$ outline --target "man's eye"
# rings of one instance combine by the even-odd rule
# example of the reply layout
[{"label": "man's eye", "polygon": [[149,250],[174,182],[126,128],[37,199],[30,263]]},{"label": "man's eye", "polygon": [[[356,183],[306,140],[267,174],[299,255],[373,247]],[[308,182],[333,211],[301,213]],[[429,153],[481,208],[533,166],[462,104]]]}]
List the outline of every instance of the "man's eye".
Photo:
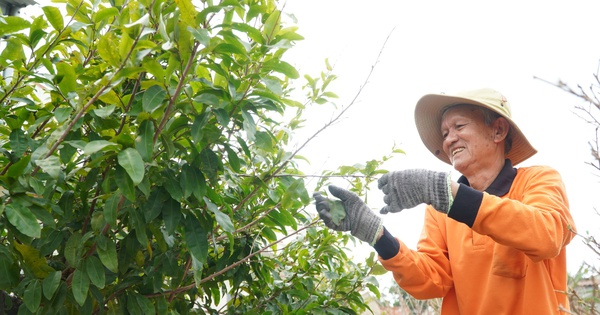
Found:
[{"label": "man's eye", "polygon": [[442,132],[442,138],[445,139],[447,138],[448,134],[448,132]]}]

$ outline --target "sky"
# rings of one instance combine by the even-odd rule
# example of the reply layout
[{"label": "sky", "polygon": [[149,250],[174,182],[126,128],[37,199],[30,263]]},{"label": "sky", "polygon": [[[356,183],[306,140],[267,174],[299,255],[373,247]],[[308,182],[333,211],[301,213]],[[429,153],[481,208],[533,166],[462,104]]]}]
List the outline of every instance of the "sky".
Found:
[{"label": "sky", "polygon": [[[284,10],[297,18],[298,32],[306,38],[287,53],[285,59],[301,71],[314,77],[325,70],[324,59],[328,59],[338,77],[330,89],[340,97],[335,102],[339,110],[352,104],[341,121],[324,131],[301,152],[311,163],[305,168],[308,173],[318,174],[325,169],[334,169],[341,165],[352,165],[387,155],[394,145],[405,151],[406,155],[398,155],[384,165],[385,169],[425,168],[442,171],[452,171],[455,178],[459,176],[450,166],[439,161],[422,145],[414,123],[414,106],[420,97],[429,93],[445,93],[487,87],[501,91],[511,104],[514,120],[539,153],[518,166],[549,165],[561,173],[567,189],[572,215],[581,234],[599,235],[600,218],[594,210],[600,203],[597,193],[600,187],[599,173],[585,163],[592,161],[589,144],[595,134],[594,129],[576,115],[575,106],[586,105],[581,100],[548,83],[562,81],[574,87],[579,84],[586,88],[592,83],[600,62],[600,42],[597,29],[597,14],[600,10],[600,2],[589,0],[559,1],[427,1],[287,0]],[[414,249],[423,223],[423,207],[384,216],[385,227]],[[583,243],[583,239],[577,236],[567,248],[569,271],[575,273],[583,261],[597,264],[598,258]],[[325,106],[311,108],[305,130],[296,135],[300,142],[322,127],[336,113]],[[368,193],[369,206],[377,210],[383,206],[382,193],[375,189]],[[364,86],[356,101],[351,101]],[[364,82],[373,67],[370,79]],[[365,252],[373,250],[362,247]]]}]

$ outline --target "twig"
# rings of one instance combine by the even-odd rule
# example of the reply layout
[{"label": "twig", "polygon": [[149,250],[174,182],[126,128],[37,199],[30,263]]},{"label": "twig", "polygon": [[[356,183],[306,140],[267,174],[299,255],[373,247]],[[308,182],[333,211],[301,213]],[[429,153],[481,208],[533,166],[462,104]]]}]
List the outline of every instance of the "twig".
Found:
[{"label": "twig", "polygon": [[376,59],[363,83],[360,87],[348,106],[344,108],[334,117],[327,123],[319,129],[295,150],[285,163],[283,163],[280,169],[284,167],[287,163],[290,160],[296,155],[311,141],[315,138],[326,129],[339,120],[356,102],[366,86],[369,82],[370,78],[374,71],[376,66],[380,59],[381,55],[384,50],[387,43],[394,29],[392,29],[386,38],[378,54]]},{"label": "twig", "polygon": [[317,219],[311,223],[284,237],[267,245],[259,250],[250,254],[236,262],[202,279],[198,282],[193,282],[186,286],[177,288],[177,289],[165,292],[158,293],[147,295],[145,296],[150,298],[160,296],[176,294],[187,291],[193,288],[211,280],[218,276],[219,276],[249,260],[253,257],[265,251],[275,245],[282,242],[287,239],[298,234],[302,231],[307,229],[315,225],[318,221]]}]

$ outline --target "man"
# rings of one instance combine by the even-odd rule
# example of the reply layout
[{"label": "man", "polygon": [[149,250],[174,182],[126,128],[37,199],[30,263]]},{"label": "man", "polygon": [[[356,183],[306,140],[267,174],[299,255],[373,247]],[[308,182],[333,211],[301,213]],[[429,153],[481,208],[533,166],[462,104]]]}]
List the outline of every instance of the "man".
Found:
[{"label": "man", "polygon": [[535,154],[535,150],[512,119],[509,104],[504,96],[490,88],[459,93],[455,95],[431,94],[423,96],[416,105],[415,120],[421,138],[427,148],[439,159],[451,165],[462,175],[457,182],[451,180],[449,173],[415,169],[387,173],[379,179],[378,186],[383,192],[386,206],[381,209],[381,213],[397,212],[423,203],[427,204],[423,231],[416,250],[411,249],[394,237],[383,227],[381,218],[372,212],[356,194],[335,186],[329,186],[330,193],[342,201],[346,216],[336,224],[332,220],[331,201],[318,193],[314,195],[318,212],[325,224],[332,229],[351,232],[356,237],[373,245],[383,266],[392,272],[397,284],[417,299],[443,298],[441,314],[483,314],[567,314],[568,310],[566,258],[565,247],[573,237],[574,227],[563,182],[559,174],[548,166],[538,166],[515,168],[514,166]]}]

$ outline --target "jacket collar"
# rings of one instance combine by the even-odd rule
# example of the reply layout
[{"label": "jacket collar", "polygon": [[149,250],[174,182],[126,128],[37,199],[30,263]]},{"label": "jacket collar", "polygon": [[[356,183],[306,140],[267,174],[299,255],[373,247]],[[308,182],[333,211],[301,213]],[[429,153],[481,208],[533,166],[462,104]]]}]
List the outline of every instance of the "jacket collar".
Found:
[{"label": "jacket collar", "polygon": [[[502,169],[496,178],[492,183],[485,191],[490,194],[497,196],[502,196],[508,193],[517,173],[517,169],[513,167],[512,162],[507,158],[504,165]],[[464,184],[470,186],[468,180],[463,175],[458,179],[458,183]]]}]

